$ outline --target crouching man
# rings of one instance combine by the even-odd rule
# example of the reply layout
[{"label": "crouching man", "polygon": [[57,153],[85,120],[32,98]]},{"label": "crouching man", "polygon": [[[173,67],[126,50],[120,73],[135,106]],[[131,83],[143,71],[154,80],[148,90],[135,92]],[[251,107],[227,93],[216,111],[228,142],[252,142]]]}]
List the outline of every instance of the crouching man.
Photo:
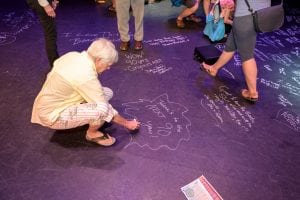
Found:
[{"label": "crouching man", "polygon": [[119,115],[109,102],[113,95],[112,90],[106,87],[103,87],[97,76],[110,68],[110,66],[118,61],[118,54],[113,43],[107,39],[101,38],[93,42],[86,51],[80,52],[69,52],[62,56],[54,62],[53,68],[49,73],[45,82],[41,90],[35,100],[33,106],[31,122],[57,130],[73,128],[87,124],[89,125],[86,135],[86,140],[105,146],[109,146],[115,143],[116,139],[109,135],[98,130],[106,122],[113,122],[131,130],[139,129],[140,124],[137,120],[128,120]]}]

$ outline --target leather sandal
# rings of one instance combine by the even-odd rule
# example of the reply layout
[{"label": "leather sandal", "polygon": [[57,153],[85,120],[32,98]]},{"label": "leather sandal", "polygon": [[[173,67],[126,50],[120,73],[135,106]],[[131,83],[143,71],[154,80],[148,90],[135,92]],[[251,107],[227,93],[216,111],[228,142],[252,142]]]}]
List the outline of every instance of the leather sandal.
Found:
[{"label": "leather sandal", "polygon": [[176,22],[177,27],[180,28],[185,28],[185,23],[184,25],[183,19],[177,19]]},{"label": "leather sandal", "polygon": [[186,21],[191,21],[196,23],[200,23],[201,22],[201,18],[198,17],[194,14],[192,14],[186,17]]},{"label": "leather sandal", "polygon": [[86,136],[86,140],[92,143],[95,143],[102,146],[109,146],[113,145],[116,141],[116,139],[115,138],[110,136],[109,134],[105,133],[103,133],[103,136],[99,136],[99,137],[92,138],[87,135]]},{"label": "leather sandal", "polygon": [[241,92],[241,96],[245,99],[251,102],[255,102],[258,101],[258,96],[257,92],[256,94],[251,94],[250,95],[249,90],[245,89],[242,89]]},{"label": "leather sandal", "polygon": [[136,50],[142,50],[143,48],[143,46],[142,41],[136,41],[135,39],[134,48]]},{"label": "leather sandal", "polygon": [[128,50],[130,46],[130,42],[128,41],[129,42],[125,42],[121,41],[120,48],[120,50],[125,51],[127,51]]}]

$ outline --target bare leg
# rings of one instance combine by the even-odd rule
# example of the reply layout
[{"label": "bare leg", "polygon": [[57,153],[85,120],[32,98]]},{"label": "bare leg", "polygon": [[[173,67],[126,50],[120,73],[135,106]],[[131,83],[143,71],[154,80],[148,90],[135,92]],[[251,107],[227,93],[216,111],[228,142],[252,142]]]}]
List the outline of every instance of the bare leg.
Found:
[{"label": "bare leg", "polygon": [[202,63],[204,69],[212,76],[216,76],[216,73],[217,75],[219,69],[221,68],[231,60],[234,54],[234,52],[229,52],[223,51],[221,55],[215,64],[211,65],[205,64],[207,63]]},{"label": "bare leg", "polygon": [[183,18],[188,16],[196,12],[198,8],[199,4],[199,1],[197,1],[193,7],[189,8],[185,8],[180,14],[177,18],[178,20],[182,20]]},{"label": "bare leg", "polygon": [[206,17],[207,16],[209,12],[210,8],[210,0],[203,0],[203,6]]},{"label": "bare leg", "polygon": [[258,97],[257,86],[257,67],[256,62],[254,58],[248,60],[243,62],[242,65],[243,71],[245,78],[245,79],[249,93],[249,96],[254,98]]},{"label": "bare leg", "polygon": [[102,136],[104,135],[97,130],[100,128],[101,128],[102,124],[100,125],[89,125],[89,127],[86,134],[87,134],[88,137],[93,138]]}]

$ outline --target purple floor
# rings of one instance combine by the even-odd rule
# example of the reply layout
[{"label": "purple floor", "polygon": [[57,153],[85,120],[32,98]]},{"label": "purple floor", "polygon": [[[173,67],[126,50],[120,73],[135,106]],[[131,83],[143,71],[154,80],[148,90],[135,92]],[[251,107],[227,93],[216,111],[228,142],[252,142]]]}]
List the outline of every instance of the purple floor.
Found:
[{"label": "purple floor", "polygon": [[[30,123],[31,110],[34,99],[41,87],[48,69],[42,30],[36,18],[23,1],[16,3],[6,0],[0,7],[0,107],[1,111],[0,160],[0,200],[182,200],[186,199],[180,188],[203,174],[225,200],[300,200],[300,34],[300,9],[291,9],[286,5],[286,21],[281,30],[266,34],[259,35],[255,53],[259,67],[258,84],[261,99],[255,104],[248,103],[240,97],[240,90],[245,87],[240,60],[238,55],[222,69],[216,78],[212,78],[198,69],[200,64],[193,59],[194,48],[210,44],[202,35],[203,23],[198,24],[188,23],[186,29],[180,30],[175,27],[175,19],[181,8],[172,7],[168,0],[146,6],[144,50],[140,52],[133,51],[121,52],[119,62],[101,77],[101,83],[113,89],[115,95],[111,103],[121,113],[129,118],[138,118],[142,123],[140,132],[131,134],[126,130],[115,125],[107,126],[105,130],[118,139],[114,146],[106,148],[87,143],[84,138],[86,127],[63,131],[55,131]],[[118,46],[119,42],[115,15],[107,10],[107,5],[97,4],[92,0],[62,1],[57,14],[58,34],[58,45],[60,54],[75,50],[80,51],[86,49],[92,40],[99,37],[105,37],[111,40]],[[215,45],[220,49],[224,47],[223,43]],[[200,7],[199,15],[203,15]]]}]

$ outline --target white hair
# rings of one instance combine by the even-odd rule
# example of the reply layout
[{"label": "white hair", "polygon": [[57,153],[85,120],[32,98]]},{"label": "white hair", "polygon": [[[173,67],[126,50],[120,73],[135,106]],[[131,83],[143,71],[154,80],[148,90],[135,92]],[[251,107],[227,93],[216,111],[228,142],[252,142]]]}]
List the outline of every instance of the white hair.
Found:
[{"label": "white hair", "polygon": [[115,50],[115,46],[111,41],[104,38],[99,38],[92,42],[90,46],[89,46],[87,50],[88,54],[92,56],[93,58],[97,59],[97,58],[102,60],[107,63],[116,63],[118,60],[118,53],[116,49]]}]

